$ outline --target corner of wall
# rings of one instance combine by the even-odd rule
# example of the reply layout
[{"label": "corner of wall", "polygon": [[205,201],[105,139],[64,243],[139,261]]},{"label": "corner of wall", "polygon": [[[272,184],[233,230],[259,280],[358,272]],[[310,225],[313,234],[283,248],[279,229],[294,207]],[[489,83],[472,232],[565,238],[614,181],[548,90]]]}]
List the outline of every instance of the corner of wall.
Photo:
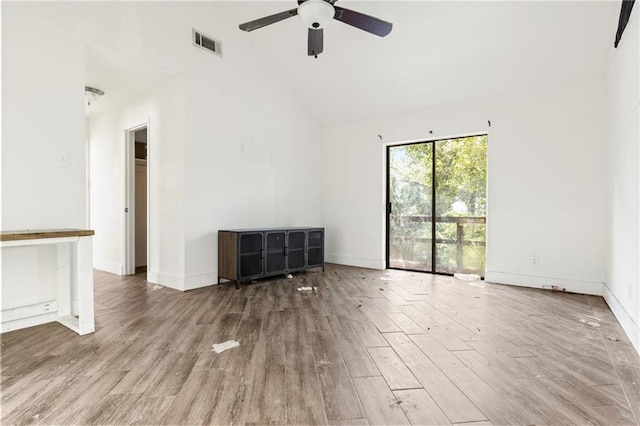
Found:
[{"label": "corner of wall", "polygon": [[616,318],[629,338],[636,351],[640,354],[640,325],[635,322],[628,313],[620,302],[606,284],[603,287],[603,296],[609,307]]}]

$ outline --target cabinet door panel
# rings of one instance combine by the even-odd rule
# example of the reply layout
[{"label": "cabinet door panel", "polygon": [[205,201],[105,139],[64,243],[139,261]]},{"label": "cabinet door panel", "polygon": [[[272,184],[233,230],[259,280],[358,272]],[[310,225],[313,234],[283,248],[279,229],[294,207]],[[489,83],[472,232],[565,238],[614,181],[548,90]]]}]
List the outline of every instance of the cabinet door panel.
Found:
[{"label": "cabinet door panel", "polygon": [[263,251],[262,246],[263,238],[261,233],[252,233],[250,234],[242,234],[240,237],[240,245],[239,249],[240,255],[240,278],[247,278],[255,276],[262,275],[263,271]]},{"label": "cabinet door panel", "polygon": [[299,269],[305,267],[305,255],[304,251],[305,247],[305,235],[304,231],[290,231],[288,235],[288,258],[287,265],[289,270]]},{"label": "cabinet door panel", "polygon": [[252,233],[248,234],[241,234],[240,239],[240,255],[252,254],[261,253],[263,244],[262,238],[263,238],[261,233]]},{"label": "cabinet door panel", "polygon": [[247,278],[262,275],[262,255],[245,255],[241,256],[240,263],[240,278]]},{"label": "cabinet door panel", "polygon": [[320,230],[316,231],[308,231],[308,259],[307,263],[309,267],[322,266],[324,262],[323,231]]},{"label": "cabinet door panel", "polygon": [[285,232],[274,232],[272,233],[267,233],[266,240],[267,253],[266,258],[266,267],[267,273],[272,273],[283,272],[285,269]]}]

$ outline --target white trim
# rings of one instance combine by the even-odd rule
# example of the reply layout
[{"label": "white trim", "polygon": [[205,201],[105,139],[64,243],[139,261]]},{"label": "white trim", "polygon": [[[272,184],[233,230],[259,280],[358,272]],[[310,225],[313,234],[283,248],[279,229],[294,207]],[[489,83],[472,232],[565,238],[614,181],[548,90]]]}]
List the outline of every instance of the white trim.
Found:
[{"label": "white trim", "polygon": [[147,272],[147,281],[156,284],[162,285],[180,291],[186,291],[209,286],[217,285],[218,276],[217,271],[215,272],[202,274],[185,277],[151,271]]},{"label": "white trim", "polygon": [[6,322],[2,322],[0,332],[3,333],[49,323],[56,322],[58,318],[56,312],[50,312],[52,313],[47,313],[14,320]]},{"label": "white trim", "polygon": [[124,271],[123,265],[115,262],[104,261],[100,261],[96,260],[98,261],[94,261],[94,269],[110,273],[117,275],[123,275],[123,269]]},{"label": "white trim", "polygon": [[3,324],[28,318],[35,317],[58,312],[58,305],[57,301],[54,300],[27,306],[11,308],[1,311],[1,321]]},{"label": "white trim", "polygon": [[146,237],[147,239],[146,244],[147,270],[150,270],[152,266],[151,259],[151,212],[151,167],[152,163],[151,158],[152,149],[151,140],[151,117],[147,117],[146,127],[147,133],[146,153],[147,157],[146,162],[147,167],[146,176],[147,181],[146,184],[147,201],[146,206],[146,224],[147,228]]},{"label": "white trim", "polygon": [[215,272],[202,274],[190,276],[185,278],[184,283],[184,290],[193,290],[193,289],[216,285],[218,284],[218,275],[217,271]]},{"label": "white trim", "polygon": [[184,277],[152,271],[147,271],[147,281],[156,284],[162,285],[180,291],[184,291]]},{"label": "white trim", "polygon": [[603,296],[607,304],[629,338],[636,351],[640,354],[640,325],[636,323],[616,297],[605,284],[603,287]]},{"label": "white trim", "polygon": [[[130,125],[125,128],[124,161],[124,203],[123,212],[124,216],[123,227],[123,275],[131,275],[135,274],[136,263],[135,254],[135,162],[135,132],[142,129],[147,129],[147,155],[149,155],[149,118],[143,122],[139,122]],[[149,188],[149,164],[147,164],[147,259],[149,259],[149,205],[149,196],[150,192]]]},{"label": "white trim", "polygon": [[575,293],[602,296],[603,292],[604,283],[600,282],[562,278],[541,276],[528,275],[513,273],[493,271],[486,271],[485,280],[486,282],[534,288],[546,289],[550,290],[552,286],[556,286],[560,289],[568,292]]},{"label": "white trim", "polygon": [[135,160],[135,130],[141,126],[125,129],[124,158],[124,194],[123,213],[124,217],[123,224],[123,275],[131,275],[135,273],[135,246],[134,248],[135,236]]},{"label": "white trim", "polygon": [[325,254],[325,263],[333,263],[343,265],[361,267],[370,269],[374,269],[381,270],[385,269],[385,259],[371,259],[329,254]]}]

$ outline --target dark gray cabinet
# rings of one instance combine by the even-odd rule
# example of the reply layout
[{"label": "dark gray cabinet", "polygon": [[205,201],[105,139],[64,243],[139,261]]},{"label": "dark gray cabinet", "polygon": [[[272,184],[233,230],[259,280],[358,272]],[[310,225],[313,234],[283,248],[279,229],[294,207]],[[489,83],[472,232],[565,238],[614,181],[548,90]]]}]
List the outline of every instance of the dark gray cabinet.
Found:
[{"label": "dark gray cabinet", "polygon": [[258,278],[304,270],[309,268],[324,267],[324,228],[306,227],[289,228],[247,229],[222,230],[218,231],[218,277],[236,281],[236,288],[239,283]]}]

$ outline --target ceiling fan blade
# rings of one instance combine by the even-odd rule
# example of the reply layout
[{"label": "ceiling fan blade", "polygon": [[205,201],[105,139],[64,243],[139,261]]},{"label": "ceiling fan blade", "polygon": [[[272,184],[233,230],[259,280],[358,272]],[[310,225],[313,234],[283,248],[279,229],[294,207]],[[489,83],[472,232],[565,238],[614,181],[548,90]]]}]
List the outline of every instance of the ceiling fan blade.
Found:
[{"label": "ceiling fan blade", "polygon": [[252,31],[297,15],[297,8],[282,12],[272,15],[268,16],[244,23],[239,25],[240,29],[247,32]]},{"label": "ceiling fan blade", "polygon": [[323,28],[316,29],[308,28],[308,55],[317,57],[318,54],[322,53],[323,49]]},{"label": "ceiling fan blade", "polygon": [[381,37],[388,35],[392,29],[392,23],[362,13],[347,9],[334,5],[335,13],[334,19],[338,20],[344,23]]}]

